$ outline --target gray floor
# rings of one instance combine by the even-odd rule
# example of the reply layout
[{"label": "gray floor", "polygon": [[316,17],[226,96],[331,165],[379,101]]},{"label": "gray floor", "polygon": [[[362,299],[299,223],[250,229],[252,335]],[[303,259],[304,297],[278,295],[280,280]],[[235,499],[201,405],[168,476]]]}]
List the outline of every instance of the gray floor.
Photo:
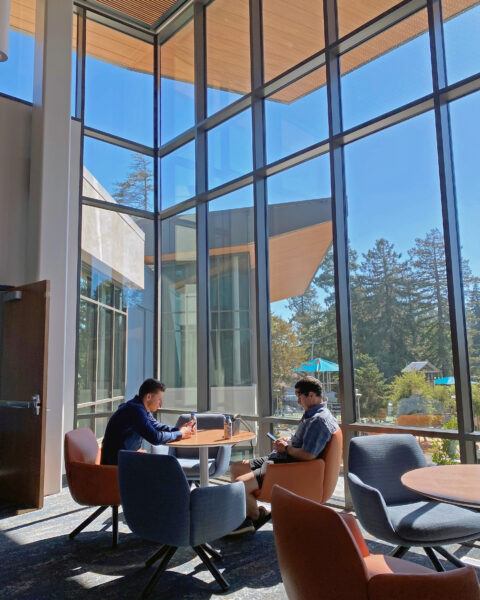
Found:
[{"label": "gray floor", "polygon": [[[153,570],[142,569],[144,560],[156,550],[156,546],[139,539],[132,534],[124,523],[120,524],[120,545],[115,551],[110,548],[110,519],[102,515],[74,540],[70,541],[66,535],[92,511],[74,504],[67,489],[60,494],[47,498],[43,510],[17,516],[0,518],[0,599],[74,599],[78,598],[103,599],[137,598]],[[286,599],[277,565],[271,524],[267,524],[261,531],[231,540],[219,540],[216,545],[225,553],[221,569],[232,586],[228,593],[221,594],[216,583],[198,558],[189,550],[178,551],[168,571],[162,576],[151,598],[159,600],[186,599],[206,599],[217,596],[232,599]],[[480,547],[454,546],[449,549],[475,566],[480,565]],[[388,552],[392,547],[372,541],[368,543],[373,551]],[[420,553],[409,553],[406,558],[428,565],[426,558]]]}]

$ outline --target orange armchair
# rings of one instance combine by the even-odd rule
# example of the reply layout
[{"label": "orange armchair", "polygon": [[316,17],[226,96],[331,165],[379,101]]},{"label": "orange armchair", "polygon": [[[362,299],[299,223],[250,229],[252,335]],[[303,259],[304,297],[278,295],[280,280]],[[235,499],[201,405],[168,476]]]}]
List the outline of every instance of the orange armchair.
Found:
[{"label": "orange armchair", "polygon": [[339,474],[342,455],[343,439],[342,433],[339,428],[332,436],[320,459],[310,461],[268,465],[261,488],[258,492],[257,499],[266,502],[271,502],[273,485],[278,485],[306,498],[323,503],[329,500],[335,489]]},{"label": "orange armchair", "polygon": [[272,514],[276,546],[280,570],[289,600],[309,600],[320,597],[324,600],[412,600],[451,600],[456,597],[465,600],[480,600],[479,587],[474,570],[470,567],[439,573],[405,560],[383,555],[371,555],[355,519],[352,515],[338,513],[327,507],[298,496],[276,485],[272,494]]},{"label": "orange armchair", "polygon": [[120,497],[118,481],[118,470],[116,466],[100,465],[100,449],[94,434],[89,428],[81,428],[68,432],[65,436],[65,446],[64,451],[67,480],[70,492],[74,500],[78,503],[85,506],[98,506],[97,510],[68,535],[71,540],[111,505],[112,511],[113,532],[112,546],[116,547],[118,540],[118,507],[120,503]]}]

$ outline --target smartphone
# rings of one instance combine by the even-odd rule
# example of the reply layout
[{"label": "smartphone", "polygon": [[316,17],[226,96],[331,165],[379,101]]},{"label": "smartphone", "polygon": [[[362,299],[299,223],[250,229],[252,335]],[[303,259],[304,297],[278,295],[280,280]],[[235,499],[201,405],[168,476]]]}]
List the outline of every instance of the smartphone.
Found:
[{"label": "smartphone", "polygon": [[277,439],[274,435],[269,432],[267,432],[266,435],[268,437],[273,441],[276,441]]}]

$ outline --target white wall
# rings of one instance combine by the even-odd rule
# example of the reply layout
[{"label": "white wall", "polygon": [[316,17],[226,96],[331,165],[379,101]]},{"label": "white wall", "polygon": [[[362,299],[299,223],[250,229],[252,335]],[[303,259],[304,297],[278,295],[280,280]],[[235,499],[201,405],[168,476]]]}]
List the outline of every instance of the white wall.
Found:
[{"label": "white wall", "polygon": [[26,252],[27,218],[29,187],[31,121],[32,107],[25,104],[5,98],[0,97],[0,284],[7,285],[18,285],[26,283]]}]

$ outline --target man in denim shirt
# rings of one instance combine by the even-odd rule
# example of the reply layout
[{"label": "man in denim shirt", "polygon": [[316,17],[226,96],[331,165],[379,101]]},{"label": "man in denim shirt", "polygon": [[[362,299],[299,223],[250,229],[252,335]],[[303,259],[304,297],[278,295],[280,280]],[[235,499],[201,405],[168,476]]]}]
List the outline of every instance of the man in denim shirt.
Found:
[{"label": "man in denim shirt", "polygon": [[284,462],[307,461],[319,458],[333,434],[339,427],[335,418],[328,409],[322,398],[322,390],[320,382],[312,377],[306,377],[299,380],[295,385],[295,393],[304,413],[295,433],[291,438],[278,438],[273,445],[273,452],[268,456],[231,464],[232,481],[243,481],[245,486],[247,506],[247,519],[232,534],[243,533],[257,529],[268,520],[269,514],[262,506],[259,510],[254,493],[261,487],[268,462]]}]

